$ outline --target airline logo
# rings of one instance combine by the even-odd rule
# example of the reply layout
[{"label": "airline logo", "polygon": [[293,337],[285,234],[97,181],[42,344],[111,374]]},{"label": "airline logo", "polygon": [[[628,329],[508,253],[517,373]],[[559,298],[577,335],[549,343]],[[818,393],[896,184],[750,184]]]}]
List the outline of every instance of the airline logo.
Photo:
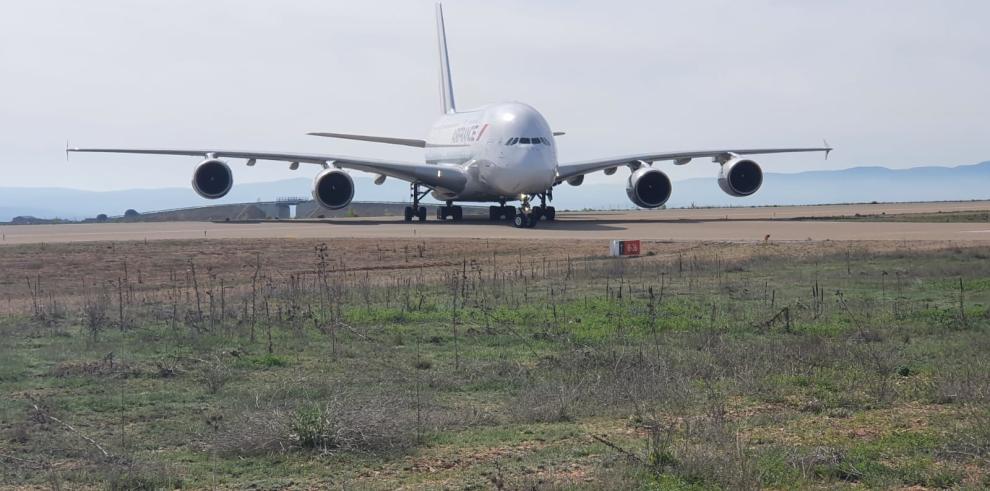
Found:
[{"label": "airline logo", "polygon": [[463,126],[454,130],[452,137],[452,143],[457,144],[467,144],[479,141],[489,126],[488,124],[472,124],[474,125]]}]

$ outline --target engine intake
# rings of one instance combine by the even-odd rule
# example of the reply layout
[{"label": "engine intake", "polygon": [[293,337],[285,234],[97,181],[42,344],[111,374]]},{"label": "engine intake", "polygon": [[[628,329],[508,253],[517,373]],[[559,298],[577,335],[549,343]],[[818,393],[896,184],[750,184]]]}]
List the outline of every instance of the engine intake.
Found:
[{"label": "engine intake", "polygon": [[763,174],[761,168],[755,161],[746,159],[734,158],[723,164],[720,171],[718,181],[720,188],[726,193],[735,197],[743,197],[751,195],[759,190],[763,182]]},{"label": "engine intake", "polygon": [[639,207],[648,208],[657,208],[665,204],[671,196],[672,188],[671,182],[667,175],[661,171],[645,165],[631,174],[627,186],[627,194],[631,201]]},{"label": "engine intake", "polygon": [[337,169],[327,169],[318,174],[314,180],[313,197],[322,207],[334,210],[344,208],[350,204],[354,195],[354,184],[352,178],[346,173]]},{"label": "engine intake", "polygon": [[231,190],[233,183],[233,178],[231,169],[226,163],[220,160],[211,159],[204,161],[197,166],[194,172],[192,182],[193,189],[203,198],[212,199],[218,199],[223,197]]}]

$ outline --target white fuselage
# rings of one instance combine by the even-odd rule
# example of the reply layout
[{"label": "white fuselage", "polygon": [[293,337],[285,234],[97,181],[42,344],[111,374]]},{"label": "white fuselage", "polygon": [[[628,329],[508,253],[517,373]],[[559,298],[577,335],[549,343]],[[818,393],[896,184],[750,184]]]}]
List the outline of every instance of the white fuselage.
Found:
[{"label": "white fuselage", "polygon": [[544,117],[534,108],[523,103],[511,102],[490,105],[474,110],[443,115],[432,127],[426,141],[426,162],[440,166],[457,165],[465,170],[468,180],[463,190],[455,191],[438,188],[432,194],[439,200],[474,201],[515,201],[527,196],[545,192],[552,187],[556,178],[558,161],[553,132]]}]

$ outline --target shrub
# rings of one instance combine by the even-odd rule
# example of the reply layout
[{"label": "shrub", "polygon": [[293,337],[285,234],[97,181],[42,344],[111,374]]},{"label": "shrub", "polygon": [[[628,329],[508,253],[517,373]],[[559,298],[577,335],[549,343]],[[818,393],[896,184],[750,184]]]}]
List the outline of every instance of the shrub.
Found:
[{"label": "shrub", "polygon": [[221,452],[245,455],[272,454],[304,450],[332,453],[340,451],[385,452],[407,446],[412,443],[415,427],[415,414],[406,407],[401,399],[385,394],[373,396],[348,392],[336,391],[323,401],[295,401],[278,400],[247,409],[229,425],[219,444]]},{"label": "shrub", "polygon": [[85,295],[83,301],[83,313],[85,326],[94,340],[98,337],[99,333],[109,324],[109,314],[111,303],[110,293],[105,285],[101,288],[95,288]]},{"label": "shrub", "polygon": [[231,378],[231,372],[226,362],[219,355],[215,355],[211,361],[207,362],[200,375],[200,379],[209,394],[215,394],[219,393]]}]

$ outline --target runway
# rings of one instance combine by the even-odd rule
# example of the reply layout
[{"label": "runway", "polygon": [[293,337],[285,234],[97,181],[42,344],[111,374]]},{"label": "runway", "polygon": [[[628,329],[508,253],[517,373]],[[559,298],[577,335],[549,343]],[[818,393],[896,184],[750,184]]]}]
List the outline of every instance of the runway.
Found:
[{"label": "runway", "polygon": [[535,229],[517,229],[507,224],[482,221],[405,223],[398,217],[356,218],[321,221],[269,221],[246,223],[180,222],[152,222],[0,226],[1,244],[57,243],[71,242],[220,239],[300,238],[495,238],[518,239],[634,239],[670,241],[762,241],[768,234],[773,241],[940,240],[963,241],[990,241],[990,223],[912,223],[904,222],[794,221],[789,218],[866,214],[931,213],[939,211],[990,210],[990,202],[967,202],[963,203],[920,203],[877,205],[843,205],[749,208],[690,209],[644,211],[558,213],[557,222],[540,222]]}]

